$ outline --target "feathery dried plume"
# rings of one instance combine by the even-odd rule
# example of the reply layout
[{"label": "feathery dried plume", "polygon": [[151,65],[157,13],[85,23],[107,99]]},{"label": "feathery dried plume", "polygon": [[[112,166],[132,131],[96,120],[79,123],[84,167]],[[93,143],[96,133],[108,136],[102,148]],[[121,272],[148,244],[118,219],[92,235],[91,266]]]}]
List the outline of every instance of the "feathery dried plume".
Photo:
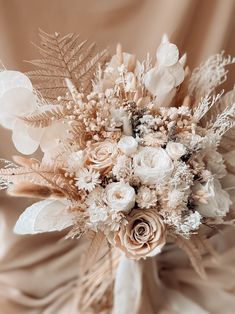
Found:
[{"label": "feathery dried plume", "polygon": [[201,99],[201,100],[196,108],[194,112],[193,117],[197,122],[201,120],[210,109],[220,100],[223,94],[223,90],[222,92],[214,96],[210,95],[208,95]]},{"label": "feathery dried plume", "polygon": [[227,71],[226,66],[230,65],[235,63],[235,57],[227,56],[229,57],[224,57],[224,52],[212,56],[204,63],[203,63],[197,68],[193,70],[189,83],[189,92],[192,96],[194,94],[196,99],[198,100],[207,95],[210,95],[215,89],[217,87],[226,81],[227,77],[228,69]]}]

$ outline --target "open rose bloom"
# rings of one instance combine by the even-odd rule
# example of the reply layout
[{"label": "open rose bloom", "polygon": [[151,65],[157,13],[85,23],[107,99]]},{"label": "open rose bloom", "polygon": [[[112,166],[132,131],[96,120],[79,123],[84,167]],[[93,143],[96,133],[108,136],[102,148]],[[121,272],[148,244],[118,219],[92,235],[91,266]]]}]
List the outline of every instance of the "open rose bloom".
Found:
[{"label": "open rose bloom", "polygon": [[[154,57],[139,62],[134,55],[123,52],[119,44],[113,58],[107,58],[106,50],[93,56],[93,46],[86,48],[86,42],[79,43],[77,37],[71,34],[62,37],[58,34],[51,35],[41,32],[43,59],[31,61],[35,66],[42,66],[41,70],[32,71],[27,75],[17,72],[5,70],[0,71],[0,123],[11,130],[13,141],[17,150],[24,155],[29,155],[40,149],[43,154],[42,160],[20,156],[14,156],[14,163],[6,161],[6,167],[0,170],[0,186],[13,195],[40,198],[42,199],[26,209],[17,222],[14,231],[19,234],[32,234],[68,229],[68,237],[78,238],[87,235],[92,247],[85,257],[89,264],[83,274],[82,283],[86,282],[82,295],[93,300],[89,307],[101,300],[115,281],[115,289],[122,289],[122,277],[135,266],[138,290],[134,299],[133,314],[138,305],[141,288],[141,259],[154,258],[175,243],[186,250],[198,274],[204,277],[205,273],[200,261],[200,240],[207,249],[211,234],[223,225],[233,223],[233,192],[235,185],[234,169],[233,130],[235,111],[235,92],[215,94],[215,90],[226,78],[227,66],[235,62],[233,58],[219,54],[212,57],[198,68],[191,72],[186,65],[186,55],[181,55],[177,47],[164,35]],[[109,259],[118,275],[110,280],[104,280]],[[104,273],[91,283],[92,273]],[[116,310],[114,301],[114,313],[129,313],[131,309],[120,312]],[[93,291],[101,292],[93,299]],[[81,297],[81,308],[86,309]]]}]

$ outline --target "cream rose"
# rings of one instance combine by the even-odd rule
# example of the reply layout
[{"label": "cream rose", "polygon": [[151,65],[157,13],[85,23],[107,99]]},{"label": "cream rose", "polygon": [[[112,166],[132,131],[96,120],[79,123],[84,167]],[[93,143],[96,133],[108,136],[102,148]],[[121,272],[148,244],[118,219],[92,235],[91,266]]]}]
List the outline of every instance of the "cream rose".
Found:
[{"label": "cream rose", "polygon": [[114,236],[113,243],[118,247],[125,253],[127,257],[134,259],[138,259],[153,256],[159,253],[166,242],[166,231],[164,223],[155,210],[144,210],[134,209],[130,214],[128,218],[127,216],[128,221],[127,225],[122,226],[118,233]]},{"label": "cream rose", "polygon": [[96,143],[91,145],[87,151],[87,162],[91,167],[92,168],[100,172],[105,173],[110,170],[113,166],[116,158],[118,154],[118,148],[115,142],[108,140],[105,141]]},{"label": "cream rose", "polygon": [[109,208],[110,208],[116,212],[122,211],[127,213],[134,207],[135,203],[135,191],[133,187],[132,187],[128,184],[121,182],[116,182],[108,184],[105,190],[105,201]]},{"label": "cream rose", "polygon": [[227,173],[225,164],[224,163],[223,157],[220,153],[215,150],[212,149],[208,149],[206,152],[204,159],[206,163],[207,167],[207,169],[217,176],[217,178],[221,179],[221,178],[225,177]]},{"label": "cream rose", "polygon": [[138,145],[138,144],[134,137],[130,136],[123,136],[118,143],[118,147],[125,155],[129,156],[136,152]]},{"label": "cream rose", "polygon": [[174,160],[176,160],[180,158],[181,157],[186,154],[186,148],[183,144],[174,142],[169,142],[166,147],[166,150],[169,156]]},{"label": "cream rose", "polygon": [[204,192],[206,201],[200,203],[200,199],[195,201],[195,203],[197,210],[202,216],[207,217],[225,216],[229,211],[230,206],[232,203],[231,201],[228,193],[222,189],[220,182],[216,179],[211,179],[213,180],[209,180],[206,184],[197,183],[193,188],[193,191],[196,195],[198,191],[203,192]]},{"label": "cream rose", "polygon": [[173,170],[173,163],[169,156],[163,148],[145,147],[140,149],[140,150],[133,158],[134,174],[139,177],[142,183],[151,185],[152,184],[156,184],[160,183],[169,178]]}]

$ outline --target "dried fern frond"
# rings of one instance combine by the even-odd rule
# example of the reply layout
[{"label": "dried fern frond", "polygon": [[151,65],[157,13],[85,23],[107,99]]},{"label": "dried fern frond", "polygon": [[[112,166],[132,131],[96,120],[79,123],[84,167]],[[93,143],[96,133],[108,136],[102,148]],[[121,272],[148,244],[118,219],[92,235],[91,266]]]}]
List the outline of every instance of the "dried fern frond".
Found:
[{"label": "dried fern frond", "polygon": [[189,239],[186,239],[181,236],[177,236],[175,239],[177,246],[185,252],[190,260],[191,263],[195,270],[201,278],[205,279],[206,277],[205,269],[204,268],[202,264],[202,257],[200,251],[197,246],[193,238]]},{"label": "dried fern frond", "polygon": [[66,96],[67,88],[65,81],[66,78],[72,81],[72,82],[79,92],[86,92],[90,91],[93,74],[97,66],[105,61],[107,51],[105,50],[99,53],[96,53],[95,44],[89,45],[87,41],[79,42],[79,36],[74,34],[69,34],[62,37],[60,34],[56,33],[52,35],[39,30],[40,46],[36,46],[43,58],[41,59],[30,61],[30,63],[42,69],[31,71],[28,74],[34,83],[35,88],[40,92],[45,99],[52,102],[54,101],[58,103],[58,96]]},{"label": "dried fern frond", "polygon": [[84,149],[86,145],[86,141],[89,140],[89,139],[86,132],[83,124],[78,122],[77,122],[71,126],[71,130],[70,133],[72,140],[73,138],[73,143],[75,143],[82,149]]},{"label": "dried fern frond", "polygon": [[63,169],[57,169],[56,166],[52,167],[47,165],[43,165],[35,162],[31,164],[31,165],[27,167],[23,167],[4,169],[0,169],[0,179],[1,185],[5,185],[5,187],[10,187],[8,186],[24,183],[29,183],[47,187],[51,189],[55,189],[56,190],[65,196],[71,199],[77,200],[80,196],[77,190],[73,185],[69,184],[70,178],[65,177]]},{"label": "dried fern frond", "polygon": [[225,57],[223,51],[222,53],[211,56],[208,60],[193,71],[189,83],[189,94],[195,96],[196,100],[198,100],[214,92],[216,87],[220,85],[226,81],[228,71],[226,70],[226,66],[235,63],[235,57],[232,58],[231,56]]},{"label": "dried fern frond", "polygon": [[65,118],[69,114],[69,110],[65,107],[59,105],[56,105],[52,106],[47,106],[47,108],[44,108],[44,111],[37,113],[36,113],[21,117],[19,118],[22,120],[27,124],[33,127],[38,128],[43,128],[51,125],[53,121],[58,120]]}]

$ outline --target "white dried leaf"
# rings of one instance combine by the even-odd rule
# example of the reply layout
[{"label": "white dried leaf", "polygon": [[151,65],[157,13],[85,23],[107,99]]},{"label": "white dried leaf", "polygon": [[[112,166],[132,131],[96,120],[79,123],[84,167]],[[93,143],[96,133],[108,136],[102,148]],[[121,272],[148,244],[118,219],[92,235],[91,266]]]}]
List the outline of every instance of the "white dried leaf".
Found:
[{"label": "white dried leaf", "polygon": [[33,88],[31,83],[27,76],[19,72],[15,71],[2,71],[0,74],[0,123],[6,128],[12,129],[16,117],[30,111],[36,107],[36,98],[33,92]]},{"label": "white dried leaf", "polygon": [[64,229],[70,226],[74,223],[75,217],[75,213],[69,213],[66,209],[66,203],[56,200],[45,200],[36,203],[29,207],[22,213],[17,222],[13,231],[18,234],[35,234],[39,233],[55,231],[59,231]]},{"label": "white dried leaf", "polygon": [[175,80],[174,76],[163,68],[152,68],[152,69],[148,71],[144,77],[144,83],[147,89],[155,96],[164,95],[168,93],[174,88],[175,84]]},{"label": "white dried leaf", "polygon": [[157,50],[156,56],[158,61],[159,65],[166,66],[171,66],[177,63],[179,58],[179,51],[176,45],[171,43],[162,43]]}]

